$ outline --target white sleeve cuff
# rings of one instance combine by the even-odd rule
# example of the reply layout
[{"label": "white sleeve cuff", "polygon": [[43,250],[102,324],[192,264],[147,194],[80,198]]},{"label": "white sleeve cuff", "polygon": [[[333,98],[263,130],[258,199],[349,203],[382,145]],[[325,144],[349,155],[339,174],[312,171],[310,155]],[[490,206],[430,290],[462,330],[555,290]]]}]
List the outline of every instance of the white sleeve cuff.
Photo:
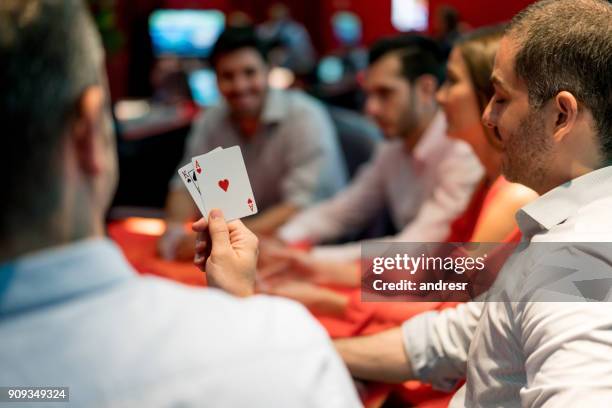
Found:
[{"label": "white sleeve cuff", "polygon": [[416,378],[423,382],[430,383],[434,389],[442,391],[449,392],[453,390],[461,378],[457,378],[456,373],[445,373],[444,364],[439,364],[443,356],[436,352],[436,348],[432,346],[434,340],[432,334],[434,327],[434,320],[439,317],[439,312],[431,311],[416,316],[403,323],[402,328],[403,345],[410,362],[412,370]]}]

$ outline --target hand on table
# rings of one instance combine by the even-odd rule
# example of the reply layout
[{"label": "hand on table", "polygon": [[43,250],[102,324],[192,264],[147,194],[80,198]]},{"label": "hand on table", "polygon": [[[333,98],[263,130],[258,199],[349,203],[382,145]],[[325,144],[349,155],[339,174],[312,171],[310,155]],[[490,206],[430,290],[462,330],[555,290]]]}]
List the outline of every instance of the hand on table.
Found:
[{"label": "hand on table", "polygon": [[315,313],[330,315],[342,315],[344,312],[349,301],[348,297],[330,289],[318,286],[310,282],[294,280],[277,280],[273,282],[264,282],[258,283],[258,291],[272,295],[280,296],[292,299],[301,303]]},{"label": "hand on table", "polygon": [[260,262],[258,274],[258,278],[270,282],[279,279],[287,279],[311,281],[317,283],[325,283],[324,271],[319,268],[316,260],[306,252],[285,247],[281,248],[266,248],[266,262]]},{"label": "hand on table", "polygon": [[286,248],[276,249],[273,251],[268,250],[268,259],[264,266],[260,266],[258,274],[258,278],[268,282],[280,279],[290,279],[308,281],[319,284],[344,286],[349,287],[359,287],[361,283],[360,264],[357,262],[347,261],[343,262],[339,261],[329,261],[316,259],[309,253],[301,250]]},{"label": "hand on table", "polygon": [[193,259],[195,253],[194,250],[194,245],[196,238],[196,233],[191,231],[186,231],[183,226],[184,225],[179,223],[173,224],[169,223],[164,233],[160,238],[157,243],[158,252],[163,258],[167,260],[188,261]]},{"label": "hand on table", "polygon": [[277,263],[277,259],[276,255],[288,249],[288,246],[284,242],[280,240],[275,238],[265,237],[259,237],[260,239],[259,247],[258,268],[265,268],[273,264]]},{"label": "hand on table", "polygon": [[197,234],[194,263],[207,274],[208,286],[219,288],[229,293],[239,296],[247,296],[254,293],[255,277],[258,249],[258,238],[239,220],[226,223],[220,210],[215,209],[210,211],[208,220],[203,218],[193,224],[192,228]]},{"label": "hand on table", "polygon": [[298,301],[314,312],[320,314],[343,315],[348,301],[347,297],[328,288],[318,286],[319,283],[328,283],[327,271],[324,264],[320,264],[306,252],[294,249],[277,247],[267,249],[268,261],[258,271],[257,288],[260,292],[289,298]]}]

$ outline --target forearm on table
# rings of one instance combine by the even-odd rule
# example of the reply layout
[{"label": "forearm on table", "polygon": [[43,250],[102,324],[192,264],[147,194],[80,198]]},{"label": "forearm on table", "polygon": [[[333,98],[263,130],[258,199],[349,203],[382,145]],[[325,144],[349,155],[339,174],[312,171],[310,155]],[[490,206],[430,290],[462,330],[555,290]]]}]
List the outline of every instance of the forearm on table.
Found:
[{"label": "forearm on table", "polygon": [[391,383],[400,383],[414,378],[409,359],[404,349],[401,328],[397,327],[374,335],[335,340],[335,346],[351,373],[354,377],[366,380],[381,381]]},{"label": "forearm on table", "polygon": [[297,205],[290,203],[281,203],[264,211],[258,215],[247,218],[243,220],[246,226],[257,235],[264,235],[266,236],[274,234],[279,227],[285,223],[301,209]]},{"label": "forearm on table", "polygon": [[326,288],[318,288],[320,292],[319,296],[306,306],[313,312],[322,314],[342,317],[345,313],[350,300],[347,296]]},{"label": "forearm on table", "polygon": [[307,239],[315,243],[335,240],[352,231],[357,231],[371,219],[384,204],[383,194],[378,192],[376,186],[370,188],[369,183],[360,182],[358,181],[351,184],[347,189],[337,193],[334,197],[304,211],[279,230],[278,234],[280,239],[287,242],[298,241]]},{"label": "forearm on table", "polygon": [[315,261],[317,270],[316,275],[321,277],[321,281],[318,283],[353,287],[359,287],[361,282],[360,263],[351,261],[344,262],[340,261],[328,261],[322,260],[320,261]]}]

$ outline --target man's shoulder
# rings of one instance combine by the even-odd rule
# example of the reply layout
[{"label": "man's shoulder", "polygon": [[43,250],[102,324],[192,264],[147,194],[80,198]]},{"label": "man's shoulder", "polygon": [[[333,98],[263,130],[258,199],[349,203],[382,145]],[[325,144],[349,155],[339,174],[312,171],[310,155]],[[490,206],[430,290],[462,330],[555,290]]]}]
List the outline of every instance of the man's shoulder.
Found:
[{"label": "man's shoulder", "polygon": [[193,336],[202,336],[203,341],[212,339],[217,333],[211,336],[210,327],[221,329],[224,333],[222,337],[231,332],[254,341],[247,341],[251,346],[258,347],[257,339],[268,345],[275,342],[277,346],[287,345],[292,347],[298,339],[290,339],[292,330],[286,331],[292,327],[295,331],[320,332],[321,328],[303,306],[287,299],[261,295],[245,298],[238,298],[227,294],[218,289],[208,288],[192,287],[156,278],[140,278],[134,285],[132,290],[135,296],[142,298],[157,309],[174,312],[164,314],[168,319],[172,319],[178,325],[184,326],[181,330],[191,331]]},{"label": "man's shoulder", "polygon": [[481,179],[484,173],[484,169],[481,163],[469,145],[462,141],[451,139],[446,136],[440,140],[437,158],[433,154],[430,163],[440,176],[444,178],[456,180],[458,178],[468,183],[474,184]]},{"label": "man's shoulder", "polygon": [[612,208],[612,192],[610,195],[598,198],[582,205],[575,210],[566,220],[555,226],[549,229],[546,233],[536,235],[531,242],[538,243],[553,243],[560,247],[567,247],[575,245],[577,243],[586,243],[590,242],[595,243],[612,243],[612,216],[609,209]]},{"label": "man's shoulder", "polygon": [[392,140],[385,140],[377,144],[373,158],[373,160],[379,161],[386,162],[390,159],[395,160],[402,160],[406,161],[408,159],[408,155],[404,152],[403,141],[398,139],[394,139]]},{"label": "man's shoulder", "polygon": [[278,92],[287,110],[287,116],[294,119],[303,115],[326,115],[325,106],[318,100],[304,92],[299,90],[283,90]]}]

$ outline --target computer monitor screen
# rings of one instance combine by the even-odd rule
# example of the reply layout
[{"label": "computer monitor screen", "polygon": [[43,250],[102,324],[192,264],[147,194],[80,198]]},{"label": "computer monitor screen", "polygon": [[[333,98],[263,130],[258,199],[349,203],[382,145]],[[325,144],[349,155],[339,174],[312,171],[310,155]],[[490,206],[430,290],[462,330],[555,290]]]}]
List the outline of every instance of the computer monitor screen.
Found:
[{"label": "computer monitor screen", "polygon": [[204,58],[208,57],[215,42],[225,26],[225,15],[219,10],[172,10],[166,9],[153,12],[149,19],[149,30],[154,52],[156,56],[172,55],[182,57],[194,57]]},{"label": "computer monitor screen", "polygon": [[215,72],[212,69],[206,68],[191,72],[188,77],[188,81],[193,100],[201,107],[207,107],[215,105],[219,103],[221,97],[220,96],[217,85]]}]

